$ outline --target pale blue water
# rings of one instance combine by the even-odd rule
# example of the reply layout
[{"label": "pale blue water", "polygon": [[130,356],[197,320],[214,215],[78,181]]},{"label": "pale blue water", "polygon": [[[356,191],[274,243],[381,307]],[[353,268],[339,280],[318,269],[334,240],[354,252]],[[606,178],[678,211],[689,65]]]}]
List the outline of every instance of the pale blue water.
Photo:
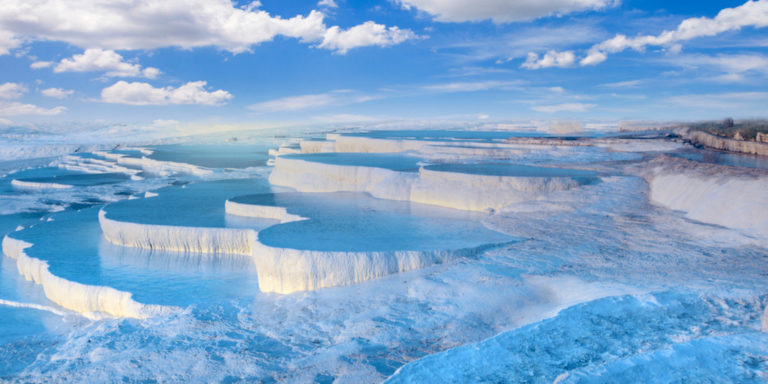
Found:
[{"label": "pale blue water", "polygon": [[285,193],[254,195],[239,197],[232,200],[240,203],[284,207],[292,214],[309,218],[305,220],[276,225],[259,231],[260,242],[273,247],[326,251],[398,251],[453,250],[468,249],[513,242],[513,238],[485,228],[481,222],[483,214],[455,210],[413,203],[378,199],[364,193],[348,193],[341,192],[316,194],[302,193]]},{"label": "pale blue water", "polygon": [[460,140],[481,141],[504,140],[513,137],[551,137],[553,136],[545,133],[532,131],[528,132],[496,131],[467,131],[445,130],[374,130],[376,131],[354,133],[343,133],[343,135],[348,136],[379,138],[404,139],[425,140],[446,140],[455,141]]},{"label": "pale blue water", "polygon": [[424,169],[441,172],[453,172],[480,175],[514,177],[562,177],[592,179],[597,179],[598,173],[593,171],[574,169],[532,166],[504,163],[471,163],[467,164],[438,164],[426,166]]},{"label": "pale blue water", "polygon": [[16,179],[33,178],[56,177],[83,175],[83,172],[71,171],[57,167],[46,166],[42,167],[27,169],[13,172],[2,178],[3,185],[9,184],[11,180]]},{"label": "pale blue water", "polygon": [[41,209],[28,212],[24,212],[2,215],[0,215],[0,232],[4,235],[15,230],[18,226],[23,226],[39,222],[41,218],[48,215],[48,211],[41,208]]},{"label": "pale blue water", "polygon": [[536,138],[558,138],[566,140],[575,140],[581,138],[612,137],[631,137],[641,139],[662,137],[667,133],[658,131],[638,132],[612,132],[590,131],[562,134],[550,133],[538,131],[481,131],[471,130],[465,131],[457,130],[430,129],[426,130],[375,130],[363,132],[346,132],[341,134],[346,136],[379,138],[398,139],[449,141],[470,141],[481,142],[505,140],[511,138],[523,138],[527,137]]},{"label": "pale blue water", "polygon": [[75,173],[69,174],[57,175],[46,177],[28,177],[16,178],[16,180],[27,182],[44,183],[52,183],[75,186],[90,186],[119,183],[130,179],[130,176],[120,173],[81,174]]},{"label": "pale blue water", "polygon": [[[4,234],[26,221],[25,216],[31,215],[38,218],[48,213],[58,211],[69,207],[74,208],[102,203],[106,201],[125,197],[133,193],[132,189],[126,185],[130,179],[129,175],[112,173],[92,174],[67,170],[55,167],[44,166],[10,173],[0,178],[0,196],[4,203],[0,208],[0,233]],[[46,183],[58,183],[75,187],[65,190],[26,188],[18,188],[11,184],[13,180],[19,180]]]},{"label": "pale blue water", "polygon": [[705,149],[701,149],[694,152],[689,152],[673,154],[673,156],[679,157],[698,162],[727,165],[737,167],[741,167],[763,169],[768,169],[768,158],[762,156],[730,153]]},{"label": "pale blue water", "polygon": [[[71,281],[97,286],[106,286],[132,293],[134,299],[142,303],[181,306],[187,306],[197,303],[214,303],[230,298],[252,295],[258,292],[258,283],[250,260],[238,255],[187,255],[180,253],[144,250],[115,246],[103,240],[97,218],[99,206],[76,211],[70,211],[57,215],[55,221],[41,223],[12,237],[35,244],[25,252],[28,256],[48,262],[51,273]],[[185,268],[176,268],[179,264]]]},{"label": "pale blue water", "polygon": [[317,154],[294,154],[282,156],[289,159],[297,159],[334,165],[344,165],[370,167],[382,168],[400,172],[418,172],[420,165],[424,160],[418,157],[400,154],[360,153],[319,153]]},{"label": "pale blue water", "polygon": [[[565,382],[762,382],[768,369],[768,338],[760,330],[763,311],[768,301],[768,253],[761,245],[742,240],[735,231],[685,220],[680,213],[650,205],[644,180],[617,170],[610,175],[581,169],[536,167],[529,164],[600,164],[602,168],[618,159],[630,166],[647,155],[610,152],[597,148],[535,149],[503,162],[427,165],[428,169],[490,175],[568,177],[603,180],[553,194],[516,210],[487,215],[378,199],[358,193],[305,194],[269,186],[266,150],[274,140],[258,144],[153,146],[155,160],[181,162],[213,169],[209,176],[177,174],[137,180],[106,174],[91,176],[44,166],[0,177],[0,232],[35,244],[26,254],[49,263],[51,272],[67,280],[129,291],[137,302],[178,307],[177,311],[143,320],[107,318],[93,321],[49,301],[40,287],[19,275],[15,260],[4,255],[0,264],[0,356],[0,382],[333,382],[380,382],[391,377],[392,382],[551,382],[558,377]],[[180,253],[122,247],[106,242],[97,221],[100,208],[112,219],[133,223],[210,228],[252,228],[259,231],[259,239],[270,246],[312,250],[348,251],[479,248],[475,256],[358,284],[284,295],[260,293],[254,263],[243,255]],[[411,171],[425,162],[417,156],[354,154],[299,155],[313,161]],[[275,220],[251,219],[224,214],[225,200],[279,206],[311,220],[276,225]],[[61,191],[22,191],[9,186],[13,178],[73,180],[73,188]],[[483,141],[498,139],[479,133],[457,133],[438,131],[440,139]],[[412,131],[385,135],[426,139],[427,133]],[[153,190],[160,195],[143,199],[146,190]]]},{"label": "pale blue water", "polygon": [[271,146],[267,144],[246,144],[188,145],[169,145],[155,146],[147,147],[154,152],[146,157],[161,161],[181,162],[211,168],[240,168],[264,166],[268,158],[267,151]]},{"label": "pale blue water", "polygon": [[[128,157],[137,158],[144,156],[144,155],[141,150],[137,149],[115,149],[108,151],[111,153],[117,154],[124,155]],[[79,155],[83,156],[87,156],[86,157],[90,156],[90,153],[84,153]]]},{"label": "pale blue water", "polygon": [[[168,187],[155,191],[159,196],[145,199],[125,200],[111,204],[105,208],[109,218],[117,220],[146,224],[208,227],[227,227],[229,222],[248,222],[248,218],[230,218],[225,213],[225,201],[236,196],[246,194],[272,192],[271,188],[266,179],[247,179],[229,179],[206,182],[199,182]],[[256,219],[250,219],[255,223],[262,222]]]}]

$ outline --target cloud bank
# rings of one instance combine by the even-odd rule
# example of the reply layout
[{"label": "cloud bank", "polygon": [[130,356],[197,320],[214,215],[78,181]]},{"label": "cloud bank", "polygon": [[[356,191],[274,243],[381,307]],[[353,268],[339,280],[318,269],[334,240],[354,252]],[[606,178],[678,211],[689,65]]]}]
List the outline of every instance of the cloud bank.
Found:
[{"label": "cloud bank", "polygon": [[49,88],[41,91],[41,93],[45,96],[60,99],[64,99],[72,95],[75,92],[72,90],[67,90],[60,88]]},{"label": "cloud bank", "polygon": [[[3,117],[25,115],[56,115],[65,111],[67,109],[61,106],[49,109],[30,104],[21,103],[15,101],[11,102],[6,100],[18,99],[23,96],[28,90],[24,84],[7,82],[0,85],[0,116]],[[8,120],[3,119],[3,124],[8,125],[12,123]]]},{"label": "cloud bank", "polygon": [[434,16],[435,20],[442,22],[459,22],[491,20],[495,23],[504,23],[530,20],[553,15],[562,15],[578,11],[595,10],[608,7],[618,3],[613,0],[479,0],[472,1],[458,0],[399,0],[400,5],[408,10],[414,8]]},{"label": "cloud bank", "polygon": [[159,69],[150,67],[143,68],[138,64],[126,62],[121,55],[112,50],[94,49],[86,49],[83,54],[75,55],[70,58],[62,59],[54,68],[54,72],[58,73],[65,72],[78,72],[101,71],[106,72],[105,75],[109,77],[143,77],[153,79],[157,77],[160,73]]},{"label": "cloud bank", "polygon": [[258,1],[238,9],[228,0],[140,0],[130,1],[96,0],[5,0],[0,7],[0,54],[6,54],[24,41],[35,40],[62,41],[83,48],[99,48],[105,50],[131,50],[173,47],[191,48],[212,46],[234,53],[246,52],[253,46],[281,36],[298,39],[303,42],[344,53],[353,48],[371,45],[386,46],[400,43],[415,36],[411,31],[377,24],[371,21],[346,29],[337,26],[327,27],[324,22],[324,13],[314,10],[307,15],[299,15],[289,18],[274,16],[261,9]]},{"label": "cloud bank", "polygon": [[31,115],[42,115],[44,116],[57,115],[65,111],[67,109],[61,106],[48,109],[35,105],[16,102],[12,102],[10,103],[0,103],[0,116],[6,117],[10,116]]},{"label": "cloud bank", "polygon": [[[747,27],[762,28],[768,26],[768,0],[762,0],[754,1],[750,0],[740,6],[722,9],[714,18],[701,17],[684,19],[675,30],[665,31],[657,35],[642,35],[634,37],[618,34],[612,38],[592,46],[578,62],[583,66],[596,65],[606,60],[609,54],[614,54],[630,49],[641,52],[650,47],[663,47],[675,53],[681,49],[681,43],[695,38],[713,36],[729,31],[738,30]],[[524,64],[523,68],[536,69],[554,67],[563,67],[558,60],[538,60],[538,54],[531,52]],[[550,50],[544,57],[574,56],[575,62],[575,54],[571,51],[558,52]]]},{"label": "cloud bank", "polygon": [[124,104],[141,106],[146,105],[173,105],[186,104],[209,105],[222,105],[233,97],[228,91],[218,90],[210,92],[205,90],[206,81],[189,82],[176,88],[172,87],[156,88],[147,83],[119,81],[101,91],[101,101],[109,103]]},{"label": "cloud bank", "polygon": [[8,83],[0,84],[0,99],[15,99],[20,97],[27,92],[27,88],[23,85],[18,83],[6,82]]},{"label": "cloud bank", "polygon": [[552,67],[559,67],[563,68],[572,66],[576,62],[576,57],[573,51],[567,51],[559,52],[551,50],[541,57],[535,53],[529,53],[525,62],[520,66],[523,68],[532,69],[536,69]]},{"label": "cloud bank", "polygon": [[344,30],[336,26],[331,27],[326,30],[322,41],[317,47],[333,50],[341,54],[345,54],[351,49],[368,46],[387,46],[396,45],[408,40],[416,38],[416,34],[410,30],[396,27],[389,27],[369,21],[357,26]]}]

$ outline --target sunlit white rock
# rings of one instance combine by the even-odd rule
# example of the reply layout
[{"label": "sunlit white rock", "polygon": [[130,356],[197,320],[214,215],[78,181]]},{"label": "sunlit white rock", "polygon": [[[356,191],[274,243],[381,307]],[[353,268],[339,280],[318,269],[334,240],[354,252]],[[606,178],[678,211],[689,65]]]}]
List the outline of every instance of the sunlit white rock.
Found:
[{"label": "sunlit white rock", "polygon": [[18,180],[11,180],[11,185],[19,189],[65,189],[72,188],[72,185],[63,184],[51,182],[37,182]]},{"label": "sunlit white rock", "polygon": [[256,240],[256,231],[251,229],[194,227],[159,225],[133,223],[113,220],[108,218],[106,213],[103,209],[99,214],[99,222],[105,238],[114,244],[147,249],[155,249],[169,251],[211,253],[252,254],[253,246]]},{"label": "sunlit white rock", "polygon": [[404,272],[450,261],[460,257],[473,256],[482,251],[484,247],[456,250],[411,251],[361,252],[337,252],[302,250],[270,247],[257,242],[255,248],[253,257],[256,264],[260,290],[264,292],[273,292],[282,294],[352,284],[379,278],[391,274]]},{"label": "sunlit white rock", "polygon": [[285,157],[276,158],[274,169],[269,179],[271,184],[293,188],[301,192],[334,192],[338,191],[367,192],[376,197],[386,199],[422,203],[457,209],[478,211],[497,210],[514,203],[535,198],[549,192],[568,189],[581,185],[577,179],[570,177],[533,177],[499,176],[430,170],[423,168],[417,173],[409,172],[399,172],[382,168],[361,166],[329,164]]},{"label": "sunlit white rock", "polygon": [[285,207],[248,204],[244,204],[228,200],[225,203],[225,212],[228,214],[246,217],[270,219],[277,220],[283,223],[302,220],[305,220],[306,218],[288,213]]},{"label": "sunlit white rock", "polygon": [[655,203],[671,209],[683,211],[688,218],[706,223],[720,225],[725,227],[748,230],[764,237],[768,235],[768,174],[758,171],[739,171],[735,168],[708,164],[698,164],[680,159],[665,157],[655,163],[656,167],[646,177],[650,187],[650,199]]}]

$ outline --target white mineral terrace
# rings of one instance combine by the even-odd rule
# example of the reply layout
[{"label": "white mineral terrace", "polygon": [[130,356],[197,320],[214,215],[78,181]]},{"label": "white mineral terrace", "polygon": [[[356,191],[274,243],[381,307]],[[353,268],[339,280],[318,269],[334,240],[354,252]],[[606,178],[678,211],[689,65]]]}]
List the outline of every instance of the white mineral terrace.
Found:
[{"label": "white mineral terrace", "polygon": [[[403,272],[449,261],[461,257],[473,256],[482,251],[486,246],[447,250],[407,251],[367,251],[349,252],[308,250],[274,247],[261,243],[258,239],[258,232],[251,229],[229,228],[211,228],[142,224],[119,221],[108,218],[108,212],[101,211],[99,217],[101,227],[106,239],[117,245],[168,251],[196,252],[207,254],[234,254],[251,256],[257,268],[259,287],[262,292],[288,293],[357,283],[396,273]],[[253,217],[276,219],[287,222],[305,219],[286,213],[284,208],[227,202],[228,210]]]},{"label": "white mineral terrace", "polygon": [[156,305],[147,305],[134,301],[130,293],[121,291],[110,287],[88,285],[75,282],[62,278],[51,273],[47,262],[27,255],[24,251],[34,245],[5,235],[2,244],[3,253],[10,258],[15,259],[18,272],[27,279],[42,287],[47,298],[62,307],[79,313],[89,317],[98,317],[104,314],[116,317],[145,318],[169,311],[173,308]]},{"label": "white mineral terrace", "polygon": [[656,204],[685,213],[686,217],[701,222],[719,225],[730,228],[742,229],[763,237],[768,237],[768,175],[768,171],[754,170],[737,172],[735,168],[721,165],[697,163],[665,156],[654,161],[650,170],[644,174],[650,188],[650,199]]},{"label": "white mineral terrace", "polygon": [[579,179],[572,177],[557,177],[503,176],[444,171],[434,171],[422,167],[417,173],[409,172],[400,172],[382,168],[363,166],[329,164],[281,156],[276,159],[270,182],[275,185],[289,187],[301,192],[332,192],[339,191],[368,192],[373,196],[379,198],[428,204],[457,209],[479,211],[498,210],[508,205],[536,198],[545,193],[573,188],[581,184]]}]

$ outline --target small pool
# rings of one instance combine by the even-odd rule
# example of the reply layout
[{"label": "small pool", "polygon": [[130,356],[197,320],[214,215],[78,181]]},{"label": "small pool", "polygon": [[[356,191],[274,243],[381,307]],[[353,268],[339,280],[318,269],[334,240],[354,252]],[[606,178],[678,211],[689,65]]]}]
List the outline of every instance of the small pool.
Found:
[{"label": "small pool", "polygon": [[682,158],[693,161],[698,162],[740,167],[763,169],[768,169],[768,157],[733,153],[702,149],[694,152],[672,153],[669,155],[676,157]]},{"label": "small pool", "polygon": [[105,286],[132,293],[133,299],[141,303],[180,306],[199,304],[214,304],[229,299],[258,294],[258,283],[252,261],[247,256],[194,254],[140,249],[113,245],[103,238],[98,219],[99,206],[57,214],[54,221],[41,223],[31,228],[11,234],[13,238],[35,244],[24,251],[28,256],[48,262],[50,273],[67,280],[94,286]]},{"label": "small pool", "polygon": [[229,197],[250,193],[259,193],[272,192],[269,183],[263,179],[234,179],[194,183],[167,187],[156,191],[158,196],[142,199],[124,200],[113,203],[105,207],[107,217],[114,220],[145,224],[202,227],[238,227],[259,228],[274,223],[266,222],[262,219],[240,218],[230,218],[225,213],[225,202]]},{"label": "small pool", "polygon": [[130,179],[130,176],[122,173],[102,173],[98,174],[67,174],[44,177],[19,178],[14,180],[31,183],[56,184],[67,185],[81,187],[93,186],[119,183]]},{"label": "small pool", "polygon": [[377,199],[365,193],[338,192],[334,193],[289,193],[263,194],[244,196],[233,199],[237,203],[285,207],[289,213],[310,219],[271,226],[259,232],[259,241],[271,247],[325,251],[394,251],[401,250],[418,251],[466,249],[511,242],[516,239],[488,229],[481,224],[483,214],[414,203]]},{"label": "small pool", "polygon": [[486,131],[467,131],[445,130],[381,130],[379,131],[344,133],[341,136],[361,137],[399,139],[426,140],[434,140],[438,141],[453,140],[462,140],[481,141],[504,140],[513,137],[552,137],[552,135],[540,132]]},{"label": "small pool", "polygon": [[438,164],[430,165],[423,167],[427,170],[442,172],[451,172],[493,176],[520,177],[560,177],[583,178],[598,178],[598,173],[593,171],[550,167],[543,167],[502,163],[474,163],[472,164]]},{"label": "small pool", "polygon": [[374,167],[387,169],[400,172],[417,172],[423,159],[418,157],[398,154],[366,153],[318,153],[314,154],[294,154],[281,156],[282,158],[295,159],[334,165]]},{"label": "small pool", "polygon": [[147,147],[154,152],[146,157],[154,160],[185,163],[208,168],[244,168],[262,166],[266,165],[268,158],[268,150],[272,147],[267,145],[239,144],[225,144],[213,145],[207,144],[199,145],[179,144]]}]

